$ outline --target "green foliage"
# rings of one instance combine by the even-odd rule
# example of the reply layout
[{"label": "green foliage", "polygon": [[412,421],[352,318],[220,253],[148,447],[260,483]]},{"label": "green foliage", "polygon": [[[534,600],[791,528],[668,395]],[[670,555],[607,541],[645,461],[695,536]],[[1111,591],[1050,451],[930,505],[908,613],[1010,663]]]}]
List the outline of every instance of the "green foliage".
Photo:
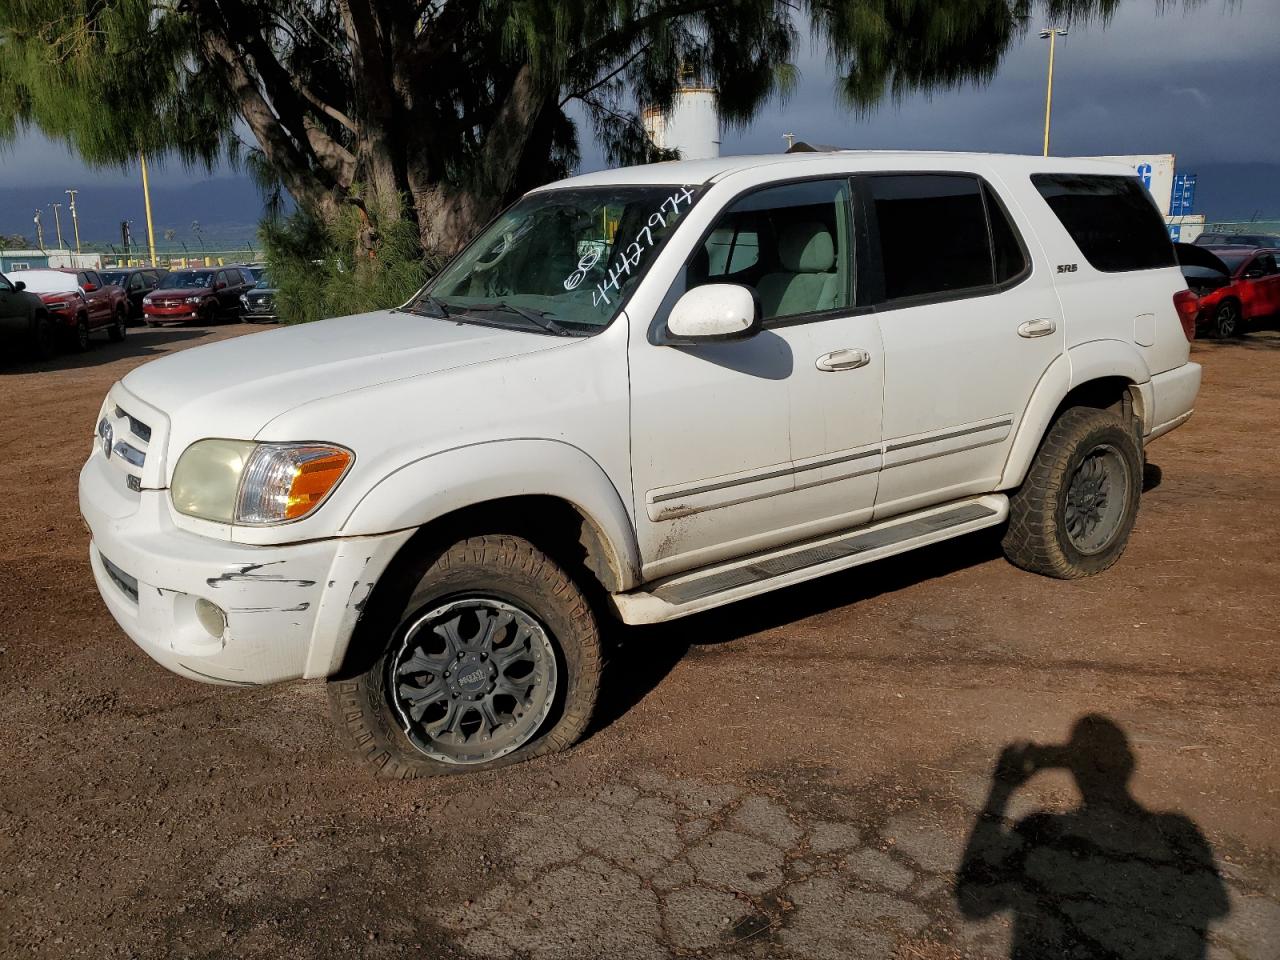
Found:
[{"label": "green foliage", "polygon": [[361,211],[349,206],[328,223],[301,209],[284,219],[266,220],[259,231],[272,279],[278,290],[276,301],[283,323],[299,323],[399,306],[405,302],[423,285],[432,273],[431,262],[422,256],[415,227],[407,220],[391,220],[385,228],[376,257],[354,256],[355,238],[363,226]]}]

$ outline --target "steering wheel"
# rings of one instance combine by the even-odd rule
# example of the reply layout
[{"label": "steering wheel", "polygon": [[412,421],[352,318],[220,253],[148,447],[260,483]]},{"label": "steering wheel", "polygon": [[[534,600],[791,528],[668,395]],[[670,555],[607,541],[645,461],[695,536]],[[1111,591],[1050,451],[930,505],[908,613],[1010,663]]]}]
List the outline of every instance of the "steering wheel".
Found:
[{"label": "steering wheel", "polygon": [[502,235],[501,246],[496,248],[490,260],[476,260],[473,269],[477,272],[482,272],[490,270],[503,260],[513,247],[514,235],[510,230]]}]

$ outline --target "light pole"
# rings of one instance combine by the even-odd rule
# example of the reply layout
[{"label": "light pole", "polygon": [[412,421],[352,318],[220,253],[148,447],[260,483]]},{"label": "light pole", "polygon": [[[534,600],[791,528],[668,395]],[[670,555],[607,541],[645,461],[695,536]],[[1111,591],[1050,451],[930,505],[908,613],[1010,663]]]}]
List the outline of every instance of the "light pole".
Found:
[{"label": "light pole", "polygon": [[60,211],[61,203],[55,202],[51,204],[55,218],[55,222],[57,245],[59,249],[63,249],[63,242],[60,223]]},{"label": "light pole", "polygon": [[79,190],[73,189],[69,189],[64,191],[69,197],[69,210],[72,218],[76,247],[77,256],[81,253],[81,248],[80,237],[78,227],[78,219],[76,203],[76,196]]},{"label": "light pole", "polygon": [[149,188],[148,172],[145,154],[140,152],[139,155],[143,186],[151,266],[157,266],[156,252],[151,203]]},{"label": "light pole", "polygon": [[44,251],[43,238],[43,229],[41,219],[41,209],[36,209],[34,214],[33,221],[36,227],[37,249]]},{"label": "light pole", "polygon": [[1066,28],[1051,27],[1040,30],[1040,39],[1050,39],[1048,66],[1047,85],[1043,145],[1043,156],[1049,156],[1050,129],[1053,87],[1055,44],[1056,36],[1066,36],[1068,32]]}]

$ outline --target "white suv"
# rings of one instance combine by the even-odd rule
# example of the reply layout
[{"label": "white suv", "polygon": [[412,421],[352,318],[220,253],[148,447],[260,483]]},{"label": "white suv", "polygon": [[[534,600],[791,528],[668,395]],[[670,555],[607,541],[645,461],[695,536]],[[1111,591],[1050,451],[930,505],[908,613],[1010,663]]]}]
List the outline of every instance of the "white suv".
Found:
[{"label": "white suv", "polygon": [[838,152],[659,164],[580,176],[531,192],[503,214],[404,308],[292,327],[190,350],[135,369],[108,393],[80,482],[80,507],[92,531],[91,564],[104,601],[123,628],[152,658],[185,677],[234,685],[329,677],[332,715],[367,761],[396,777],[488,767],[567,747],[584,732],[596,702],[602,662],[597,618],[609,613],[632,625],[672,619],[982,528],[1005,524],[1005,552],[1017,566],[1054,577],[1082,577],[1108,568],[1122,553],[1139,505],[1144,445],[1191,416],[1201,369],[1187,358],[1195,311],[1158,212],[1136,177],[1105,162],[966,154]]}]

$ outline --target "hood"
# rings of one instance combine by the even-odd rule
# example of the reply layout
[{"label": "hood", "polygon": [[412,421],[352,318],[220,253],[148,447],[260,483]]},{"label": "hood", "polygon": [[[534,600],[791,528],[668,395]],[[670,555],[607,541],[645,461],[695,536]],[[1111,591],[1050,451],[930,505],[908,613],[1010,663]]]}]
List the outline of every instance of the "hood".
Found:
[{"label": "hood", "polygon": [[201,295],[209,296],[213,296],[214,292],[211,288],[205,287],[192,287],[188,288],[166,288],[153,290],[147,295],[153,298],[176,298]]},{"label": "hood", "polygon": [[576,341],[537,333],[465,324],[394,311],[381,311],[248,334],[173,354],[133,370],[121,381],[128,391],[169,416],[175,434],[251,439],[272,419],[302,404],[384,383],[545,350]]}]

